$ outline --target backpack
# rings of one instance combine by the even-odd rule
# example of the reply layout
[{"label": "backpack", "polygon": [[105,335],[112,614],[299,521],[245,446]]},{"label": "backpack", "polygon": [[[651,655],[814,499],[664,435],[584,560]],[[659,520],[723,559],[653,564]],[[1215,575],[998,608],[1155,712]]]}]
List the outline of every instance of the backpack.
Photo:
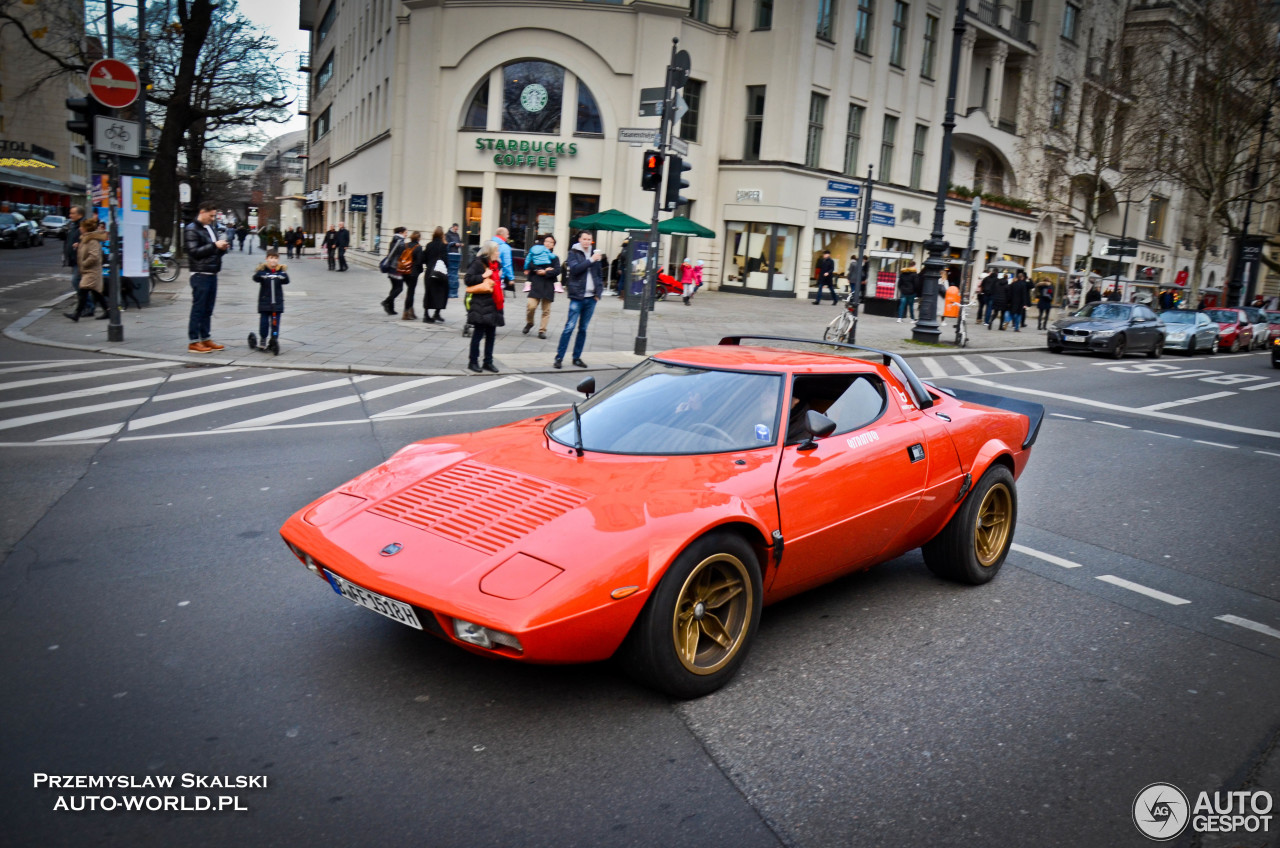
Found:
[{"label": "backpack", "polygon": [[396,264],[396,272],[401,275],[408,275],[412,273],[413,267],[413,256],[414,246],[410,245],[402,250]]},{"label": "backpack", "polygon": [[395,272],[395,262],[396,252],[400,244],[404,243],[402,237],[396,234],[393,238],[392,245],[387,254],[379,264],[379,270],[386,275]]}]

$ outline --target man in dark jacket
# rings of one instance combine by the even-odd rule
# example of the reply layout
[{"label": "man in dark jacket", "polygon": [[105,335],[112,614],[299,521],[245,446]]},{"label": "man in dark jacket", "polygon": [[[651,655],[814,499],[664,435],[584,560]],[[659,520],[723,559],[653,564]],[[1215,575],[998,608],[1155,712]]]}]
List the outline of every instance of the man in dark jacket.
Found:
[{"label": "man in dark jacket", "polygon": [[982,280],[980,284],[980,294],[982,295],[983,309],[980,320],[990,328],[994,311],[994,297],[1000,283],[999,275],[994,271],[990,271]]},{"label": "man in dark jacket", "polygon": [[333,225],[330,225],[323,238],[322,245],[326,251],[327,263],[328,270],[332,271],[336,269],[335,250],[336,252],[336,230]]},{"label": "man in dark jacket", "polygon": [[1018,270],[1014,280],[1009,285],[1007,291],[1008,302],[1006,308],[1006,318],[1012,321],[1014,332],[1020,332],[1020,328],[1023,322],[1026,307],[1030,305],[1029,282],[1025,271]]},{"label": "man in dark jacket", "polygon": [[559,341],[553,366],[560,369],[571,338],[577,326],[572,362],[575,366],[586,368],[587,364],[581,359],[589,323],[603,289],[602,252],[592,250],[593,240],[591,233],[585,231],[580,234],[577,242],[569,252],[566,262],[567,272],[565,288],[570,301],[567,319]]},{"label": "man in dark jacket", "polygon": [[[403,276],[399,274],[396,267],[405,242],[407,227],[400,226],[395,228],[388,252],[382,263],[382,270],[388,277],[391,283],[390,293],[380,304],[388,315],[396,315],[395,301],[402,291],[404,286]],[[405,306],[412,307],[411,301]]]},{"label": "man in dark jacket", "polygon": [[348,271],[348,266],[345,256],[345,252],[350,244],[350,233],[346,228],[344,222],[339,222],[337,230],[335,234],[335,243],[337,251],[338,271]]},{"label": "man in dark jacket", "polygon": [[71,286],[73,294],[78,292],[79,284],[81,275],[77,258],[79,240],[80,222],[84,216],[84,209],[79,206],[72,206],[68,216],[69,222],[67,226],[64,239],[63,264],[71,267]]},{"label": "man in dark jacket", "polygon": [[833,305],[838,303],[835,287],[835,264],[829,251],[824,251],[820,260],[815,265],[815,278],[817,286],[817,292],[814,305],[821,305],[824,286],[830,288]]},{"label": "man in dark jacket", "polygon": [[222,256],[230,246],[228,241],[218,238],[213,229],[218,206],[212,202],[205,202],[200,205],[196,220],[188,224],[184,230],[184,243],[189,262],[190,277],[193,299],[189,320],[189,352],[207,353],[225,348],[211,339],[211,320],[217,293],[217,275],[220,271]]},{"label": "man in dark jacket", "polygon": [[920,291],[919,276],[913,264],[909,266],[899,274],[898,285],[899,302],[897,322],[901,322],[905,316],[909,316],[912,321],[916,320],[914,309],[915,300]]},{"label": "man in dark jacket", "polygon": [[992,307],[987,323],[988,329],[994,320],[998,318],[1000,323],[999,330],[1004,331],[1009,301],[1009,282],[1007,278],[998,276],[995,286],[989,301]]}]

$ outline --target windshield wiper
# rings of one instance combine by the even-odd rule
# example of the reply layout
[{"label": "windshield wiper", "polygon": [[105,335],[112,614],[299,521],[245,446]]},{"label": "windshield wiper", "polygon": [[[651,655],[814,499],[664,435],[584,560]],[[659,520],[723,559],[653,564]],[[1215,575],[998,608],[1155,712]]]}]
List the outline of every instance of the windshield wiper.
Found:
[{"label": "windshield wiper", "polygon": [[581,458],[584,454],[584,450],[582,440],[581,421],[577,403],[573,403],[572,408],[574,413],[575,423],[575,445],[576,455]]}]

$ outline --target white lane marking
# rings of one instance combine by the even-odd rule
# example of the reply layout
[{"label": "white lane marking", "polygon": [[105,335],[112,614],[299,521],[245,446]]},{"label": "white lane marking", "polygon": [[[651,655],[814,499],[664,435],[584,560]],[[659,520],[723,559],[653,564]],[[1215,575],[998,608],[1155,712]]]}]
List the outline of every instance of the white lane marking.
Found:
[{"label": "white lane marking", "polygon": [[116,424],[99,427],[41,439],[40,442],[62,442],[97,439],[101,437],[109,437],[121,431],[124,427],[124,421]]},{"label": "white lane marking", "polygon": [[1280,432],[1270,431],[1233,425],[1225,423],[1164,412],[1136,409],[1075,396],[1020,387],[974,377],[959,377],[953,378],[976,384],[998,389],[1006,393],[1010,392],[1050,398],[1074,404],[1109,410],[1122,413],[1180,422],[1233,432],[1275,438],[1280,438]]},{"label": "white lane marking", "polygon": [[918,361],[929,373],[927,376],[935,378],[943,377],[947,376],[945,370],[940,367],[936,362],[933,357],[920,357]]},{"label": "white lane marking", "polygon": [[1017,369],[1006,362],[993,356],[982,354],[977,355],[990,362],[1003,372],[1008,373],[1016,373]]},{"label": "white lane marking", "polygon": [[1171,605],[1184,605],[1192,602],[1158,590],[1111,575],[1102,575],[1095,578],[1102,581],[1139,593]]},{"label": "white lane marking", "polygon": [[141,398],[129,399],[61,410],[0,421],[0,429],[8,429],[46,422],[63,418],[68,418],[100,411],[132,406],[138,406],[146,402],[147,398]]},{"label": "white lane marking", "polygon": [[116,374],[129,373],[141,370],[152,370],[176,367],[183,364],[178,362],[156,362],[140,365],[136,365],[95,371],[91,370],[84,370],[73,374],[12,382],[0,384],[0,391],[4,391],[33,386],[42,386],[52,383],[80,380],[96,379],[104,376]]},{"label": "white lane marking", "polygon": [[48,440],[44,440],[37,442],[0,442],[0,448],[31,447],[61,447],[65,445],[96,445],[109,443],[109,439],[88,439],[82,440],[52,443]]},{"label": "white lane marking", "polygon": [[187,390],[157,395],[153,398],[153,402],[170,401],[241,388],[304,374],[308,372],[293,370],[285,370],[227,382],[213,384]]},{"label": "white lane marking", "polygon": [[422,410],[445,404],[461,398],[499,387],[515,381],[515,377],[504,377],[462,388],[458,390],[412,403],[373,415],[370,419],[375,420],[412,414]]},{"label": "white lane marking", "polygon": [[1142,432],[1154,435],[1161,436],[1174,439],[1179,439],[1183,437],[1176,435],[1157,431],[1147,430],[1142,430]]},{"label": "white lane marking", "polygon": [[435,376],[402,382],[390,386],[372,390],[363,394],[362,399],[367,401],[396,393],[413,389],[422,386],[455,378],[443,376]]},{"label": "white lane marking", "polygon": [[1237,450],[1238,446],[1202,440],[1192,440],[1197,443],[1205,445]]},{"label": "white lane marking", "polygon": [[1012,550],[1031,556],[1035,557],[1059,566],[1070,569],[1082,567],[1081,563],[1076,563],[1056,556],[1029,548],[1015,543],[1010,546]]},{"label": "white lane marking", "polygon": [[100,359],[67,359],[65,360],[14,360],[8,362],[23,362],[35,364],[26,364],[0,369],[0,374],[45,370],[65,365],[93,363],[119,363],[117,359],[104,360]]},{"label": "white lane marking", "polygon": [[1113,427],[1123,429],[1133,429],[1127,425],[1111,422],[1099,420],[1094,420],[1093,423],[1095,423]]},{"label": "white lane marking", "polygon": [[1088,420],[1084,417],[1058,413],[1050,413],[1050,417],[1055,417],[1072,420],[1083,421]]},{"label": "white lane marking", "polygon": [[1242,391],[1254,391],[1280,386],[1280,382],[1270,382],[1242,388]]},{"label": "white lane marking", "polygon": [[553,382],[528,375],[518,375],[520,379],[539,385],[554,388],[565,393],[573,395],[579,394],[576,389],[567,387],[561,386]]},{"label": "white lane marking", "polygon": [[963,369],[968,375],[978,375],[982,373],[980,368],[969,361],[968,357],[960,356],[953,356],[949,358]]},{"label": "white lane marking", "polygon": [[1051,368],[1062,367],[1060,366],[1046,366],[1042,364],[1025,360],[1015,359],[1010,359],[1009,361],[1018,363],[1027,367],[1027,370],[1034,371],[1050,370]]},{"label": "white lane marking", "polygon": [[1215,619],[1260,633],[1269,636],[1280,639],[1280,630],[1270,627],[1266,625],[1233,615],[1221,615],[1215,617]]},{"label": "white lane marking", "polygon": [[223,366],[195,368],[180,374],[170,375],[169,379],[172,382],[195,379],[212,375],[241,370],[240,366]]},{"label": "white lane marking", "polygon": [[375,374],[348,377],[308,386],[260,394],[187,408],[173,412],[136,419],[129,422],[127,429],[131,431],[162,425],[175,421],[215,413],[227,409],[299,394],[349,386],[353,383],[375,378]]},{"label": "white lane marking", "polygon": [[526,406],[547,397],[558,393],[558,389],[547,387],[530,392],[510,400],[493,405],[490,409],[499,409],[518,408]]},{"label": "white lane marking", "polygon": [[1253,452],[1260,454],[1276,457],[1280,457],[1280,453],[1276,453],[1262,450],[1256,450]]},{"label": "white lane marking", "polygon": [[1223,391],[1200,396],[1192,397],[1141,407],[1142,410],[1155,411],[1195,403],[1227,397],[1234,396],[1237,392],[1229,391]]},{"label": "white lane marking", "polygon": [[47,395],[0,402],[0,409],[5,409],[36,404],[78,399],[97,395],[121,392],[164,382],[168,377],[163,376],[124,383],[107,385],[75,390],[52,395]]}]

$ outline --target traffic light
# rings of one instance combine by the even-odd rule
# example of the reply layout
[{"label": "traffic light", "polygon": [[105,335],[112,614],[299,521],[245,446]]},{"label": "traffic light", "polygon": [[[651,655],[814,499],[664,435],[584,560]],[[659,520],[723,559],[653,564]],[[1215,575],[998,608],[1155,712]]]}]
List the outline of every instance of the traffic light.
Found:
[{"label": "traffic light", "polygon": [[644,164],[642,180],[642,189],[646,191],[659,191],[662,186],[663,168],[664,158],[661,152],[654,150],[647,150],[644,155]]},{"label": "traffic light", "polygon": [[66,108],[74,115],[73,119],[66,122],[66,127],[70,132],[80,135],[88,140],[92,141],[94,119],[96,115],[105,114],[106,110],[91,98],[85,97],[66,99]]},{"label": "traffic light", "polygon": [[665,211],[670,211],[683,204],[687,203],[688,199],[681,195],[681,191],[689,186],[689,181],[683,178],[684,173],[692,169],[692,165],[678,156],[672,155],[670,159],[663,207]]}]

